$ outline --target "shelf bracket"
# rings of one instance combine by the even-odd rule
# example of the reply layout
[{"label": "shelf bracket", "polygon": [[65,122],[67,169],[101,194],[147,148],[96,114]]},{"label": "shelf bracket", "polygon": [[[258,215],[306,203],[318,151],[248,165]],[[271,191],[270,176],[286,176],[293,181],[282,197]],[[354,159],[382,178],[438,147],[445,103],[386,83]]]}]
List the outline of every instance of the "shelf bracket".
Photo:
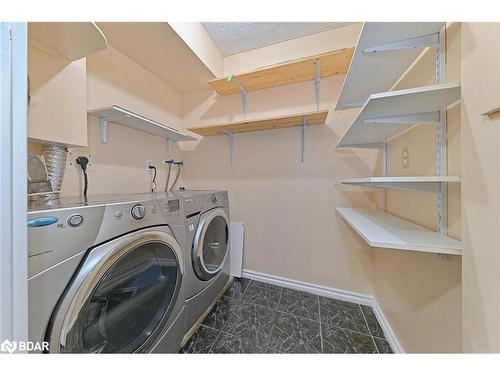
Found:
[{"label": "shelf bracket", "polygon": [[399,50],[419,48],[429,47],[433,47],[437,46],[439,38],[439,33],[435,33],[408,39],[392,42],[364,49],[363,52],[366,53],[374,53],[394,51]]},{"label": "shelf bracket", "polygon": [[303,164],[304,160],[304,149],[305,137],[305,133],[307,129],[307,119],[305,115],[304,117],[303,115],[302,120],[300,127],[300,147],[301,161]]},{"label": "shelf bracket", "polygon": [[224,129],[221,129],[228,138],[229,152],[230,161],[230,165],[233,165],[234,149],[234,134]]},{"label": "shelf bracket", "polygon": [[168,155],[171,159],[173,155],[172,146],[172,140],[167,138],[167,149]]},{"label": "shelf bracket", "polygon": [[406,115],[394,116],[375,118],[368,118],[363,120],[364,123],[371,123],[375,124],[379,123],[392,124],[408,124],[427,123],[431,123],[438,124],[440,121],[440,116],[439,112],[429,112],[427,113],[408,114]]},{"label": "shelf bracket", "polygon": [[319,112],[320,100],[320,88],[321,78],[320,61],[318,58],[315,63],[315,78],[314,82],[315,86],[315,94],[316,108]]},{"label": "shelf bracket", "polygon": [[239,80],[240,79],[235,79],[235,81],[239,88],[241,94],[242,106],[243,115],[244,119],[246,119],[247,107],[247,97],[248,97],[246,89],[244,87]]},{"label": "shelf bracket", "polygon": [[100,117],[99,120],[99,130],[100,140],[102,144],[107,144],[108,140],[108,121],[106,118]]}]

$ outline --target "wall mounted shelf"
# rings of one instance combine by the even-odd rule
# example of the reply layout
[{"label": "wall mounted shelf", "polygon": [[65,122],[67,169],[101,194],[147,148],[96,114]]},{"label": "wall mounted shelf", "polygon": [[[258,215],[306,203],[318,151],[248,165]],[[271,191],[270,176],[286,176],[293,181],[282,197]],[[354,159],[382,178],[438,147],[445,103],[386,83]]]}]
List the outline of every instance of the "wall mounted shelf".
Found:
[{"label": "wall mounted shelf", "polygon": [[[184,134],[176,129],[167,126],[117,106],[113,106],[109,107],[89,110],[88,114],[99,118],[100,126],[100,135],[102,143],[107,143],[108,133],[107,128],[109,122],[129,127],[164,138],[171,142],[196,140],[195,138]],[[169,150],[169,154],[171,154],[171,150]]]},{"label": "wall mounted shelf", "polygon": [[206,126],[192,127],[187,129],[201,136],[211,136],[224,135],[228,136],[229,143],[230,161],[232,165],[234,150],[234,134],[241,133],[278,129],[294,127],[300,127],[300,137],[301,163],[304,159],[304,143],[306,127],[309,125],[321,125],[325,123],[328,114],[328,110],[317,111],[291,114],[293,115],[277,116],[252,120],[247,120],[229,123],[219,124]]},{"label": "wall mounted shelf", "polygon": [[107,42],[105,37],[95,23],[89,22],[30,22],[28,25],[28,35],[30,40],[41,44],[45,49],[54,54],[62,56],[71,61],[74,61],[87,56],[91,55],[107,48]]},{"label": "wall mounted shelf", "polygon": [[457,82],[451,84],[442,84],[387,92],[370,95],[360,112],[346,133],[336,146],[340,148],[369,148],[378,147],[386,141],[403,131],[419,123],[440,123],[440,111],[460,99],[460,86]]},{"label": "wall mounted shelf", "polygon": [[211,136],[224,135],[228,132],[233,133],[241,133],[286,128],[300,126],[304,118],[306,119],[308,125],[321,125],[325,123],[328,114],[328,110],[320,110],[322,111],[307,112],[281,116],[269,117],[260,119],[240,121],[235,122],[187,128],[188,130],[203,136]]},{"label": "wall mounted shelf", "polygon": [[444,183],[461,183],[461,178],[457,176],[389,176],[391,177],[386,176],[382,177],[370,177],[346,179],[340,182],[344,184],[364,187],[383,188],[406,190],[426,191],[438,193],[442,187],[440,185]]},{"label": "wall mounted shelf", "polygon": [[426,228],[380,210],[374,209],[336,208],[337,211],[350,226],[372,247],[404,250],[436,253],[443,254],[461,255],[462,251],[462,247],[461,242],[448,237]]},{"label": "wall mounted shelf", "polygon": [[389,91],[421,53],[425,47],[436,46],[438,42],[438,33],[445,26],[445,22],[404,22],[400,23],[392,22],[374,22],[364,24],[347,74],[336,106],[336,110],[362,106],[370,94]]},{"label": "wall mounted shelf", "polygon": [[354,48],[346,48],[322,54],[265,67],[248,72],[232,76],[232,79],[222,78],[209,81],[209,85],[220,95],[225,96],[225,95],[238,94],[241,92],[238,81],[246,91],[253,91],[288,84],[315,79],[316,73],[316,62],[319,61],[320,67],[320,77],[326,77],[338,74],[343,74],[347,72],[352,56],[354,52]]}]

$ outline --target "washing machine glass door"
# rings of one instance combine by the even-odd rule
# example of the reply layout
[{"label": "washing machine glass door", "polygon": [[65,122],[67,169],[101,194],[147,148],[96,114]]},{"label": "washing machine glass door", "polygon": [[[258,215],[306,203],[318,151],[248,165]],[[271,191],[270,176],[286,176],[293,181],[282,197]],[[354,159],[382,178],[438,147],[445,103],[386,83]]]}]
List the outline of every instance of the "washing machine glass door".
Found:
[{"label": "washing machine glass door", "polygon": [[145,350],[160,332],[166,321],[178,293],[182,275],[181,263],[179,259],[180,248],[174,238],[162,232],[156,231],[135,235],[125,241],[118,241],[90,253],[65,297],[51,337],[50,350],[68,353],[129,353]]},{"label": "washing machine glass door", "polygon": [[229,220],[225,211],[221,207],[207,212],[201,216],[194,242],[193,251],[193,265],[196,275],[202,280],[209,280],[219,273],[224,264],[224,261],[228,253],[229,237]]}]

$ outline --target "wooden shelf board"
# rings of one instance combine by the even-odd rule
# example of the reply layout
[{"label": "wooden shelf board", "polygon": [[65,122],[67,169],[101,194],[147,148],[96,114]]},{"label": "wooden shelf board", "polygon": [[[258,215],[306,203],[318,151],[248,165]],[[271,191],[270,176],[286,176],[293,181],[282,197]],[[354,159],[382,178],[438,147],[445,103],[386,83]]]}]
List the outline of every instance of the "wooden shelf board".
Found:
[{"label": "wooden shelf board", "polygon": [[368,209],[342,208],[338,207],[337,211],[350,226],[372,247],[404,250],[457,255],[461,255],[462,251],[462,247],[461,242],[440,234],[424,227],[377,209]]},{"label": "wooden shelf board", "polygon": [[91,22],[29,22],[28,27],[28,34],[30,41],[34,41],[40,44],[54,54],[62,56],[71,61],[74,61],[87,56],[91,55],[107,48],[107,42],[105,37],[95,23]]},{"label": "wooden shelf board", "polygon": [[387,91],[391,89],[394,85],[416,59],[424,48],[415,48],[385,52],[371,53],[362,52],[367,48],[373,47],[393,42],[406,40],[439,32],[445,26],[445,22],[374,22],[372,23],[365,23],[358,40],[357,45],[336,106],[335,110],[362,106],[370,94]]},{"label": "wooden shelf board", "polygon": [[383,177],[368,177],[345,179],[340,182],[344,184],[364,187],[383,188],[406,190],[412,190],[425,191],[438,192],[441,183],[461,183],[461,178],[457,176],[385,176]]},{"label": "wooden shelf board", "polygon": [[416,114],[422,114],[435,112],[443,109],[460,99],[460,84],[456,83],[450,83],[393,91],[370,95],[362,109],[338,144],[337,148],[348,147],[370,148],[375,144],[380,144],[395,136],[401,132],[417,124],[415,123],[402,123],[387,121],[375,122],[365,122],[369,119],[379,119]]},{"label": "wooden shelf board", "polygon": [[99,118],[103,118],[111,122],[129,127],[174,141],[184,141],[195,140],[195,138],[184,134],[176,129],[167,126],[160,123],[117,106],[113,106],[109,107],[90,110],[89,109],[88,114]]},{"label": "wooden shelf board", "polygon": [[320,61],[320,72],[321,77],[326,77],[338,74],[343,74],[347,72],[354,50],[354,48],[347,48],[301,59],[270,66],[233,76],[231,82],[226,78],[215,79],[208,82],[211,88],[222,96],[240,93],[239,87],[235,80],[238,79],[246,91],[251,91],[304,81],[315,79],[315,66],[316,60]]},{"label": "wooden shelf board", "polygon": [[299,113],[290,115],[271,117],[260,119],[241,121],[229,123],[187,128],[188,130],[203,136],[209,136],[224,135],[226,131],[230,133],[241,133],[276,129],[293,127],[301,125],[303,117],[305,116],[307,120],[307,126],[314,125],[321,125],[325,123],[328,114],[328,110],[321,110],[319,111]]}]

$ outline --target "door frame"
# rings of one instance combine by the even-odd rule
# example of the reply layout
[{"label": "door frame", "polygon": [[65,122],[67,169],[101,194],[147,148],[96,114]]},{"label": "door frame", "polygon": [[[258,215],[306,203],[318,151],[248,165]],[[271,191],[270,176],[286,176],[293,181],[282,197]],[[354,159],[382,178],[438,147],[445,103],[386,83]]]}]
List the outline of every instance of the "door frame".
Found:
[{"label": "door frame", "polygon": [[0,199],[0,267],[0,343],[9,340],[15,343],[28,340],[28,298],[27,275],[27,148],[27,23],[15,23],[1,22],[0,27]]}]

